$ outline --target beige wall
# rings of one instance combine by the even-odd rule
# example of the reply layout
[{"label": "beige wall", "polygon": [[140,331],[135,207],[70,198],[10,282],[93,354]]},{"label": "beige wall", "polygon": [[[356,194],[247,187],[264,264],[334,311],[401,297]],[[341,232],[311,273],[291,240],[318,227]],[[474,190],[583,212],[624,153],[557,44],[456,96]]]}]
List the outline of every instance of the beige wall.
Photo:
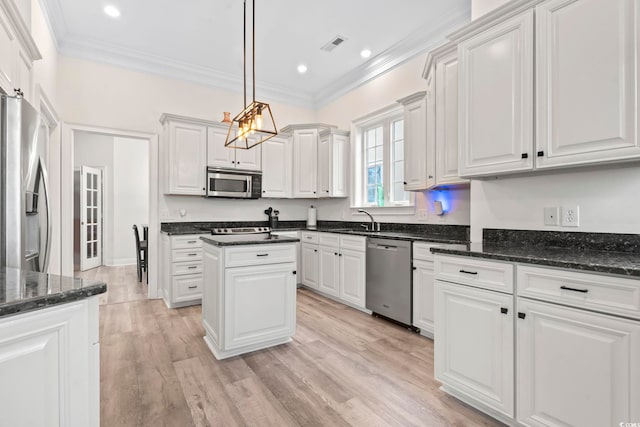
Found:
[{"label": "beige wall", "polygon": [[474,20],[489,12],[498,7],[508,2],[510,0],[471,0],[471,19]]}]

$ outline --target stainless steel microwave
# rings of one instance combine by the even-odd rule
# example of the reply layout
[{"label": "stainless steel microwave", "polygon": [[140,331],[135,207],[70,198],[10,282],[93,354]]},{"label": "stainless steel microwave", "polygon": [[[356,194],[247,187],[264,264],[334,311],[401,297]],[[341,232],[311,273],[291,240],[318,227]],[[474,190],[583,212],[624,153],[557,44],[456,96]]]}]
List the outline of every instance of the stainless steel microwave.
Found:
[{"label": "stainless steel microwave", "polygon": [[261,197],[262,172],[256,171],[245,170],[216,168],[209,167],[207,173],[206,193],[207,197],[236,198],[256,199]]}]

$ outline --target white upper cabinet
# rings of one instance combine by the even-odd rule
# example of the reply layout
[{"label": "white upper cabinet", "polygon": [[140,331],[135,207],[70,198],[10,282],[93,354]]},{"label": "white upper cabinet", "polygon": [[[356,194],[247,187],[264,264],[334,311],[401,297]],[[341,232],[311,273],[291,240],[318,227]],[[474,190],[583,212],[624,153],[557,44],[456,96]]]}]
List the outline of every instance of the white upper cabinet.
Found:
[{"label": "white upper cabinet", "polygon": [[317,198],[317,177],[318,135],[318,129],[301,129],[293,131],[293,195],[297,198]]},{"label": "white upper cabinet", "polygon": [[637,136],[638,62],[638,10],[640,2],[636,0],[550,0],[536,7],[536,94],[537,118],[536,135],[537,167],[542,168],[621,160],[640,156],[640,148]]},{"label": "white upper cabinet", "polygon": [[398,100],[404,107],[404,189],[407,191],[416,191],[428,188],[427,171],[427,109],[426,92],[422,91]]},{"label": "white upper cabinet", "polygon": [[436,185],[436,116],[435,71],[435,66],[427,66],[425,78],[427,83],[426,100],[426,173],[426,182],[427,188],[434,188]]},{"label": "white upper cabinet", "polygon": [[437,186],[466,183],[467,181],[458,177],[458,64],[457,49],[454,44],[448,44],[442,52],[435,59],[436,78],[435,85],[435,115],[436,121],[435,125],[436,139],[435,145],[436,161],[435,178]]},{"label": "white upper cabinet", "polygon": [[320,136],[318,148],[318,197],[347,197],[349,152],[349,132],[333,129],[329,129],[320,132]]},{"label": "white upper cabinet", "polygon": [[459,176],[480,176],[533,169],[533,27],[534,17],[532,9],[496,25],[468,39],[461,41],[458,48],[459,60]]},{"label": "white upper cabinet", "polygon": [[205,195],[207,147],[207,128],[201,125],[171,121],[167,122],[168,130],[168,135],[166,148],[168,157],[168,194],[193,195]]},{"label": "white upper cabinet", "polygon": [[247,150],[225,147],[229,126],[225,124],[220,124],[215,126],[208,126],[207,131],[207,165],[210,166],[225,168],[234,168],[248,170],[261,170],[261,144]]},{"label": "white upper cabinet", "polygon": [[43,59],[30,33],[29,29],[14,2],[9,1],[0,3],[0,86],[7,94],[12,95],[19,89],[28,101],[33,102],[33,61]]},{"label": "white upper cabinet", "polygon": [[277,136],[270,139],[262,144],[262,167],[263,171],[262,184],[262,197],[281,198],[288,198],[292,197],[292,142],[290,138]]}]

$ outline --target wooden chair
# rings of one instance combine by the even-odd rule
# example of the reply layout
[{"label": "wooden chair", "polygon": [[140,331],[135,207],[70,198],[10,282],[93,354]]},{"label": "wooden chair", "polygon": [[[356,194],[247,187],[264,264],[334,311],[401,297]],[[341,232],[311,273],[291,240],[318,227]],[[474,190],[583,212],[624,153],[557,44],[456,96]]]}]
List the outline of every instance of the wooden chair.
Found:
[{"label": "wooden chair", "polygon": [[[142,283],[142,275],[143,271],[148,274],[147,272],[148,246],[148,240],[140,240],[138,229],[137,225],[133,225],[134,234],[136,243],[137,271],[138,281]],[[148,282],[148,275],[147,276],[147,284]]]}]

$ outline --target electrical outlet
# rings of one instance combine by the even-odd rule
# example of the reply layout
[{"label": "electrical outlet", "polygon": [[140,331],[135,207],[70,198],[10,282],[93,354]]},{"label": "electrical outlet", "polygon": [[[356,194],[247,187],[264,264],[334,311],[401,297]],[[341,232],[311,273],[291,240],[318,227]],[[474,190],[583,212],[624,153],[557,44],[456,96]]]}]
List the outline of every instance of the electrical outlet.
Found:
[{"label": "electrical outlet", "polygon": [[570,205],[568,206],[562,206],[562,227],[579,227],[579,205]]},{"label": "electrical outlet", "polygon": [[544,225],[551,226],[557,226],[560,224],[559,211],[559,207],[545,207],[544,210]]}]

